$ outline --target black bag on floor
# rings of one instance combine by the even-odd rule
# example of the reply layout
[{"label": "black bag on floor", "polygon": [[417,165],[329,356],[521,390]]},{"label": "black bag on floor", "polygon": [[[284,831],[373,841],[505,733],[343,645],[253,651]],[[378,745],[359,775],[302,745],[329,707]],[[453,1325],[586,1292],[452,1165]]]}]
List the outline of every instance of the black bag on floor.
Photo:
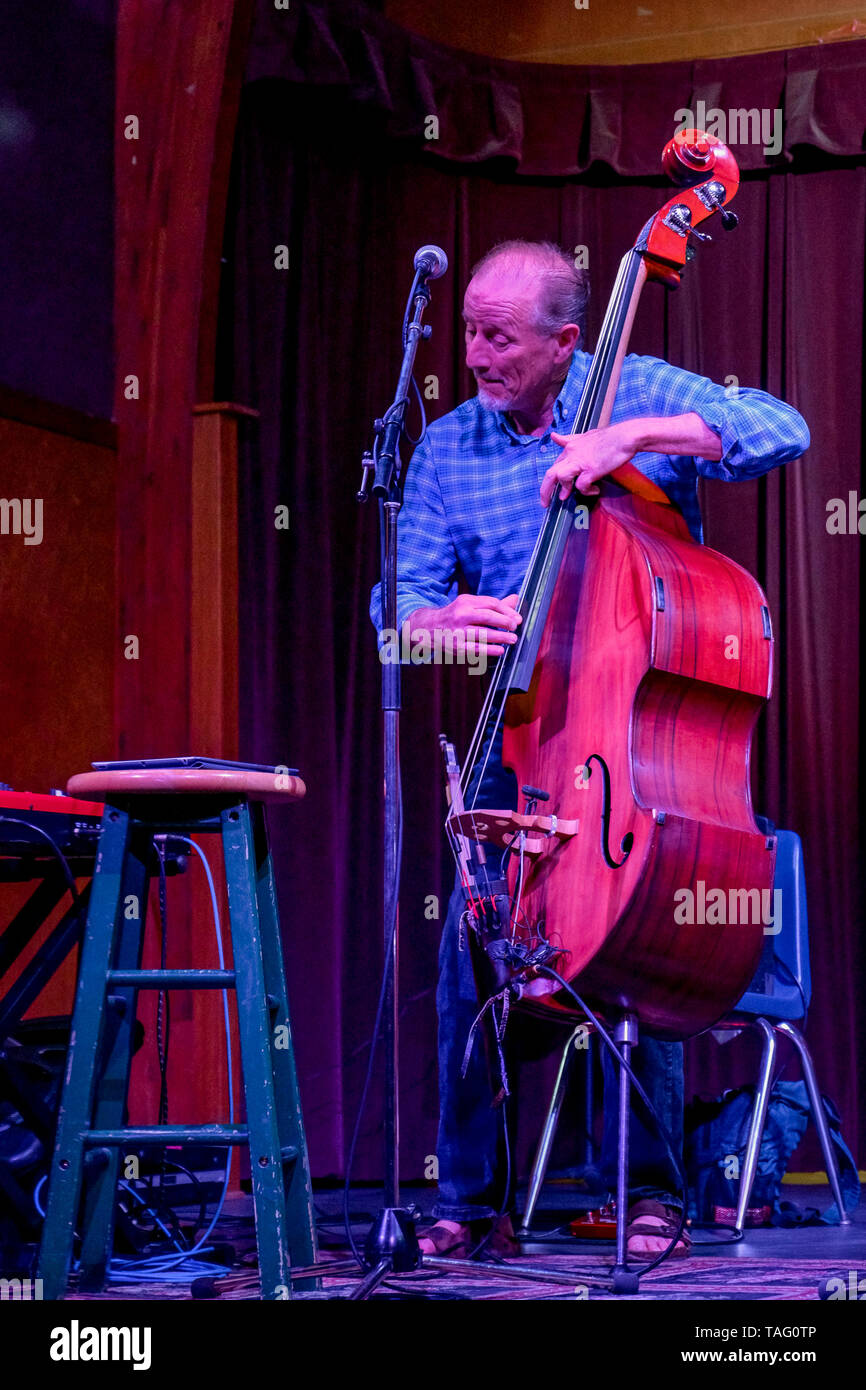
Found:
[{"label": "black bag on floor", "polygon": [[[708,1102],[696,1097],[686,1109],[684,1154],[689,1187],[689,1216],[700,1223],[733,1225],[755,1092],[754,1085],[725,1092],[722,1097]],[[798,1213],[791,1203],[780,1203],[781,1184],[792,1155],[806,1130],[811,1112],[805,1083],[801,1082],[777,1082],[771,1094],[753,1187],[745,1225],[802,1224],[803,1220],[818,1220],[823,1224],[837,1224],[840,1216],[834,1205],[821,1216],[816,1212]],[[838,1112],[825,1096],[823,1102],[835,1149],[845,1207],[850,1213],[859,1203],[859,1181],[855,1163],[840,1133]]]}]

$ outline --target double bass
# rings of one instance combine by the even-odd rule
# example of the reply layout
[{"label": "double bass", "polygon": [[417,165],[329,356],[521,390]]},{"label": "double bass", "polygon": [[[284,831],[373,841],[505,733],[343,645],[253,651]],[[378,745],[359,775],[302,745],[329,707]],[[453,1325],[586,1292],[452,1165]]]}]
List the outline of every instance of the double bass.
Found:
[{"label": "double bass", "polygon": [[[492,963],[494,979],[537,1011],[574,1011],[566,983],[601,1010],[630,1014],[659,1037],[685,1038],[714,1025],[740,997],[754,973],[764,940],[763,911],[773,883],[776,841],[755,823],[750,790],[750,754],[754,728],[772,687],[773,635],[767,600],[756,580],[731,559],[694,541],[679,510],[631,463],[600,480],[598,496],[552,497],[519,595],[519,639],[498,661],[459,781],[451,760],[449,829],[466,891],[469,918]],[[595,429],[609,422],[637,301],[647,280],[677,286],[703,222],[718,213],[727,229],[737,223],[727,206],[738,189],[739,172],[731,151],[713,136],[686,129],[666,145],[662,163],[681,188],[647,223],[622,261],[572,431]],[[513,770],[526,801],[523,810],[481,808],[477,799],[484,766],[501,734],[503,764]],[[488,877],[483,846],[504,847],[502,878]]]}]

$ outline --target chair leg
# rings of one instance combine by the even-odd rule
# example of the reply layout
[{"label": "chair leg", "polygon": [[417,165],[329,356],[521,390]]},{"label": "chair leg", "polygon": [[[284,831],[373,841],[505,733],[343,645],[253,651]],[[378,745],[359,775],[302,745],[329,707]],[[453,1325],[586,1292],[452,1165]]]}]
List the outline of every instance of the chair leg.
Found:
[{"label": "chair leg", "polygon": [[[628,1223],[630,1098],[631,1082],[625,1066],[617,1064],[619,1073],[618,1124],[616,1240],[616,1258],[613,1273],[615,1291],[631,1292],[627,1284],[617,1285],[617,1276],[628,1276],[627,1227]],[[637,1020],[633,1014],[625,1014],[617,1026],[614,1037],[625,1063],[629,1064],[638,1040],[638,1029]]]},{"label": "chair leg", "polygon": [[555,1083],[531,1173],[524,1212],[519,1234],[529,1233],[538,1199],[543,1185],[549,1159],[559,1120],[572,1058],[572,1048],[586,1026],[582,1024],[569,1036],[562,1053]]},{"label": "chair leg", "polygon": [[761,1030],[764,1038],[760,1072],[753,1109],[743,1168],[740,1177],[735,1229],[742,1234],[757,1167],[758,1159],[771,1093],[776,1052],[776,1040],[773,1026],[765,1018],[759,1017],[754,1020],[755,1026]]},{"label": "chair leg", "polygon": [[818,1132],[828,1178],[837,1208],[840,1214],[840,1224],[850,1224],[850,1218],[846,1212],[839,1179],[838,1167],[820,1093],[818,1087],[811,1055],[805,1039],[798,1029],[785,1020],[776,1025],[776,1030],[791,1040],[798,1052],[809,1097],[814,1121]]},{"label": "chair leg", "polygon": [[594,1029],[590,1024],[586,1024],[588,1030],[584,1087],[584,1122],[585,1132],[584,1155],[584,1164],[587,1169],[594,1168],[596,1161],[596,1153],[593,1135],[595,1095],[594,1080],[594,1059],[592,1046]]}]

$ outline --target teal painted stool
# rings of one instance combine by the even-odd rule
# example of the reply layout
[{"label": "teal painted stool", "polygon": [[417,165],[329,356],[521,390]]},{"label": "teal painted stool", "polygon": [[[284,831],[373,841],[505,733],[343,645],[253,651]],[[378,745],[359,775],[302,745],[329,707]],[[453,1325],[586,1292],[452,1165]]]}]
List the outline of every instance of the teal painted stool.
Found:
[{"label": "teal painted stool", "polygon": [[[297,800],[306,792],[301,778],[232,769],[148,769],[79,774],[69,781],[69,795],[106,802],[85,932],[38,1267],[45,1298],[62,1299],[67,1287],[77,1221],[81,1220],[80,1289],[91,1292],[103,1287],[113,1244],[116,1193],[123,1149],[184,1144],[249,1145],[262,1299],[287,1299],[292,1292],[291,1266],[306,1268],[315,1263],[316,1247],[312,1194],[292,1042],[274,879],[262,802]],[[138,989],[232,989],[236,990],[246,1124],[128,1126],[124,1124],[137,998]],[[222,836],[234,969],[141,970],[148,886],[155,866],[154,836],[210,833]],[[296,1280],[298,1288],[317,1288],[314,1279]]]}]

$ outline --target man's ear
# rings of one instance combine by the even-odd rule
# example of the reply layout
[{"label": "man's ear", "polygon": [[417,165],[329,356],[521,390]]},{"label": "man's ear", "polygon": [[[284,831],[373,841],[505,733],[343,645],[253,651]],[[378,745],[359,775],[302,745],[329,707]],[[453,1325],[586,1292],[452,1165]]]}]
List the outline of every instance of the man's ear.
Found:
[{"label": "man's ear", "polygon": [[567,360],[577,347],[581,334],[579,326],[573,323],[564,325],[557,334],[557,360],[562,361]]}]

